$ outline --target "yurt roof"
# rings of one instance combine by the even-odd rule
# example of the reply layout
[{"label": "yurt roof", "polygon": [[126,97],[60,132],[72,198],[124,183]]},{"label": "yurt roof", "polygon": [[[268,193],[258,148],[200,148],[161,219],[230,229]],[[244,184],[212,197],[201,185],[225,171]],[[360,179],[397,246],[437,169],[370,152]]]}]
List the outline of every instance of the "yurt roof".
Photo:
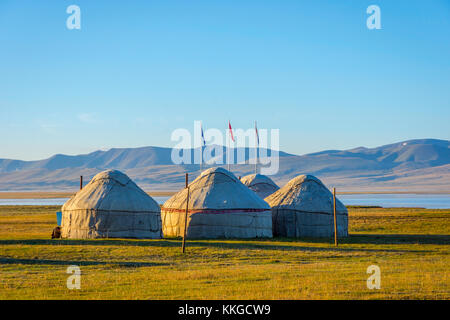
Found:
[{"label": "yurt roof", "polygon": [[260,184],[267,184],[279,189],[279,188],[272,179],[265,175],[259,174],[251,174],[241,178],[241,182],[245,185],[249,187]]},{"label": "yurt roof", "polygon": [[[283,187],[265,199],[273,209],[275,207],[277,208],[288,209],[306,212],[327,213],[333,213],[333,196],[329,189],[317,178],[311,175],[301,175],[292,179]],[[336,209],[338,213],[346,213],[347,211],[346,207],[336,198]]]},{"label": "yurt roof", "polygon": [[159,212],[160,208],[157,202],[140,188],[125,174],[116,170],[107,170],[96,175],[83,189],[79,191],[63,205],[62,211],[81,210],[121,211],[124,212]]},{"label": "yurt roof", "polygon": [[[259,197],[246,186],[239,181],[232,173],[220,167],[207,169],[189,185],[190,192],[188,209],[262,209],[266,210],[270,209],[267,203]],[[163,208],[184,209],[186,205],[187,189],[184,188],[169,199],[164,203]]]}]

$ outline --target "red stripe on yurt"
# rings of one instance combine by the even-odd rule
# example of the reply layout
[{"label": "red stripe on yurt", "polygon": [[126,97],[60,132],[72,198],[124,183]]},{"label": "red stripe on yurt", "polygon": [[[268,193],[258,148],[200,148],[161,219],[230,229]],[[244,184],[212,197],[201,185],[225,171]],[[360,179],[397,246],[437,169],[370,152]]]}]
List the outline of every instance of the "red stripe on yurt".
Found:
[{"label": "red stripe on yurt", "polygon": [[[270,209],[188,209],[188,213],[195,213],[216,214],[222,214],[240,212],[261,212],[270,211]],[[162,208],[162,211],[167,212],[172,212],[183,213],[187,211],[184,209],[166,208]]]}]

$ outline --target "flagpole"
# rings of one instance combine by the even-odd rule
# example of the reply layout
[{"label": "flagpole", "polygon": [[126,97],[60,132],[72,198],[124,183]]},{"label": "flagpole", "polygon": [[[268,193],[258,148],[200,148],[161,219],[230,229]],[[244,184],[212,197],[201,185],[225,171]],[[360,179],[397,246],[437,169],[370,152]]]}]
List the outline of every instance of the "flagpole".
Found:
[{"label": "flagpole", "polygon": [[229,153],[230,152],[229,148],[230,150],[230,141],[231,137],[230,135],[231,133],[229,132],[230,128],[229,130],[230,125],[230,121],[229,120],[229,125],[227,129],[227,130],[229,133],[229,138],[227,140],[227,147],[226,154],[227,168],[229,172],[230,170]]},{"label": "flagpole", "polygon": [[201,146],[201,154],[200,169],[200,173],[202,172],[203,168],[203,158],[204,148],[206,145],[206,143],[204,135],[202,123],[201,125],[201,139],[202,137]]},{"label": "flagpole", "polygon": [[255,164],[255,175],[257,174],[257,170],[258,156],[258,148],[259,148],[257,132],[256,129],[257,131],[257,125],[255,120],[255,139],[256,137],[255,142],[256,155]]},{"label": "flagpole", "polygon": [[200,175],[202,171],[203,157],[203,146],[204,140],[202,124],[201,125],[201,138],[202,140],[200,144],[200,150],[201,154],[200,161]]},{"label": "flagpole", "polygon": [[257,170],[258,158],[258,146],[256,149],[257,156],[256,154],[255,169],[255,176],[257,174]]}]

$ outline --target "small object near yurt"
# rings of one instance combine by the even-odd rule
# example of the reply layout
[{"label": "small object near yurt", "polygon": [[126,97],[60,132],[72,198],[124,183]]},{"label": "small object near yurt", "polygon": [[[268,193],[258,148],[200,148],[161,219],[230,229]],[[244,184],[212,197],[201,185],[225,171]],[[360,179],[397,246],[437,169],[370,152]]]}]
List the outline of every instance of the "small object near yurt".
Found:
[{"label": "small object near yurt", "polygon": [[273,180],[268,177],[264,175],[258,174],[251,174],[241,178],[241,182],[263,199],[280,189],[274,182]]},{"label": "small object near yurt", "polygon": [[[290,181],[282,188],[265,199],[272,208],[273,226],[273,232],[274,236],[290,237],[330,237],[334,235],[333,195],[325,185],[317,178],[311,175],[300,175]],[[344,237],[348,236],[348,212],[345,206],[336,198],[337,225],[338,237]]]},{"label": "small object near yurt", "polygon": [[[272,237],[272,218],[269,205],[244,185],[230,172],[222,168],[212,168],[203,172],[199,177],[189,184],[189,199],[186,238],[249,238]],[[184,236],[185,213],[188,189],[184,188],[165,202],[161,210],[164,236]]]},{"label": "small object near yurt", "polygon": [[62,208],[62,221],[61,234],[62,238],[84,239],[93,238],[146,238],[151,239],[162,238],[160,208],[157,202],[136,185],[126,174],[116,170],[107,170],[96,175],[87,185],[64,204]]}]

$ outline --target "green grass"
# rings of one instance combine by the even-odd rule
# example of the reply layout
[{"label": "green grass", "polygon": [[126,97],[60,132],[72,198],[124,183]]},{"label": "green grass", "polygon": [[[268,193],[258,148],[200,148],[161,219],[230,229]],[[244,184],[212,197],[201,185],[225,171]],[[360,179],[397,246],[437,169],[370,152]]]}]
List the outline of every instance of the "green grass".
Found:
[{"label": "green grass", "polygon": [[[60,207],[11,206],[0,208],[0,299],[381,299],[450,299],[449,265],[450,241],[450,210],[358,208],[350,208],[349,228],[351,236],[341,240],[339,247],[335,248],[330,239],[215,240],[202,240],[188,241],[186,255],[181,254],[181,241],[177,239],[147,240],[49,240],[55,221],[55,213]],[[68,290],[66,286],[66,267],[73,264],[81,266],[81,290]],[[381,290],[369,290],[366,286],[366,268],[373,263],[381,267]]]}]

